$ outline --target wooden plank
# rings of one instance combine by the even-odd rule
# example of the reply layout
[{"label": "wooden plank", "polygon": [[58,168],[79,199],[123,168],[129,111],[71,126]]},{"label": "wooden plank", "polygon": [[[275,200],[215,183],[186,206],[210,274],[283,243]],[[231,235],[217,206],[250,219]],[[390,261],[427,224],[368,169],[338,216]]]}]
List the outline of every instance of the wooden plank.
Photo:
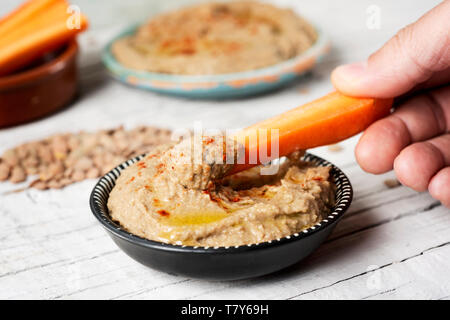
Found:
[{"label": "wooden plank", "polygon": [[448,293],[450,290],[450,277],[442,276],[450,270],[450,243],[447,244],[426,250],[408,259],[382,266],[373,265],[367,268],[366,272],[335,284],[309,293],[304,294],[298,297],[300,299],[444,299],[448,299]]},{"label": "wooden plank", "polygon": [[[312,292],[317,292],[340,281],[354,278],[360,274],[366,272],[369,267],[374,265],[381,266],[399,262],[421,254],[421,253],[449,242],[450,236],[447,231],[450,224],[450,216],[447,208],[439,206],[421,215],[410,216],[326,244],[319,249],[315,254],[306,261],[285,271],[259,279],[233,282],[211,282],[195,280],[188,281],[172,278],[170,282],[155,286],[148,287],[140,285],[127,295],[119,294],[119,298],[161,298],[165,299],[184,298],[202,298],[207,299],[239,297],[243,299],[274,298],[297,298]],[[119,285],[106,283],[105,293],[121,288],[121,284]],[[441,279],[448,277],[437,267],[436,272],[437,277]],[[82,297],[75,293],[71,298]],[[428,236],[433,231],[433,237]],[[441,253],[445,257],[447,252]]]},{"label": "wooden plank", "polygon": [[[86,260],[92,260],[96,263],[100,260],[112,258],[101,254],[94,254],[101,248],[110,248],[107,252],[114,250],[109,238],[103,234],[99,234],[98,225],[86,218],[80,219],[78,212],[87,210],[84,205],[77,204],[80,199],[67,200],[67,204],[71,209],[61,208],[60,202],[56,201],[65,191],[51,191],[47,194],[31,189],[27,193],[27,201],[22,203],[24,210],[20,213],[16,213],[7,217],[6,222],[11,221],[10,225],[6,223],[3,233],[8,241],[2,241],[2,256],[9,260],[15,257],[14,264],[8,263],[12,270],[5,271],[17,280],[21,278],[20,274],[24,273],[26,277],[43,269],[45,274],[49,273],[56,274],[69,265],[69,270],[86,269],[78,265],[84,265]],[[400,219],[409,214],[413,214],[436,202],[425,194],[417,194],[405,188],[388,189],[382,184],[380,179],[361,179],[366,184],[366,202],[370,204],[375,202],[379,207],[365,209],[362,200],[357,210],[352,210],[357,213],[343,220],[331,238],[341,238],[386,221]],[[198,282],[164,275],[160,281],[137,281],[131,286],[123,286],[124,279],[112,283],[103,273],[98,273],[98,269],[93,268],[92,273],[88,270],[83,271],[83,276],[80,281],[84,278],[94,279],[88,286],[78,285],[81,289],[62,294],[67,284],[57,277],[54,285],[47,283],[50,288],[55,287],[53,297],[65,298],[87,296],[94,290],[101,290],[105,292],[113,292],[115,296],[122,298],[133,297],[153,297],[152,293],[168,290],[174,286],[190,288],[190,284]],[[42,250],[41,244],[48,247],[49,240],[57,240],[56,243],[67,243],[78,254],[71,256],[69,260],[47,254],[48,250]],[[9,206],[21,199],[22,195],[14,194],[7,197],[3,205]],[[77,194],[88,185],[93,183],[86,182],[72,187],[72,194]],[[393,193],[408,197],[398,202],[388,202],[383,205],[383,199],[395,199]],[[379,192],[370,192],[369,187],[378,190],[381,186],[387,194],[379,198]],[[36,203],[40,203],[40,210],[45,214],[33,213],[33,208]],[[128,259],[128,264],[121,265],[116,269],[128,268],[134,264]],[[77,245],[73,244],[73,232],[79,237]],[[358,168],[348,174],[358,176]],[[139,272],[131,275],[138,277],[142,270],[138,268]],[[189,289],[184,294],[188,296],[193,292]],[[97,248],[88,241],[95,240]],[[87,248],[95,248],[95,250],[85,252]],[[107,274],[115,274],[115,268]],[[50,251],[57,252],[59,248],[55,248]],[[123,253],[117,253],[123,260]],[[33,216],[30,224],[30,212]],[[8,249],[10,242],[14,246]],[[57,218],[59,213],[64,218]],[[358,181],[355,187],[358,191]],[[57,209],[57,214],[55,219],[55,209]],[[93,288],[91,283],[97,283]],[[382,201],[377,204],[376,199]]]},{"label": "wooden plank", "polygon": [[[355,163],[353,149],[358,137],[342,142],[343,151],[333,152],[326,147],[310,150],[338,165],[349,175],[355,190],[355,199],[352,206],[327,243],[305,262],[282,272],[258,279],[234,282],[208,282],[176,277],[145,268],[129,258],[117,248],[90,213],[87,200],[94,181],[79,183],[63,190],[42,192],[34,190],[6,196],[1,194],[18,186],[0,182],[0,298],[51,298],[64,299],[87,298],[246,298],[250,299],[273,298],[306,298],[349,297],[373,299],[384,298],[449,298],[448,270],[449,252],[449,212],[426,194],[418,194],[404,187],[389,189],[382,183],[385,179],[394,177],[393,173],[377,176],[366,174]],[[25,125],[0,131],[0,153],[22,142],[42,138],[66,128],[70,131],[95,130],[123,125],[130,127],[143,124],[174,128],[192,127],[199,120],[208,128],[240,128],[300,105],[332,90],[328,73],[339,63],[363,59],[402,26],[410,22],[437,2],[379,1],[383,24],[380,30],[359,29],[354,33],[355,20],[364,25],[366,4],[337,5],[332,1],[320,0],[310,4],[276,1],[282,5],[294,6],[326,31],[333,41],[333,50],[311,74],[290,87],[275,93],[243,100],[215,101],[181,100],[137,90],[132,90],[109,79],[100,69],[99,52],[103,46],[123,25],[110,24],[111,17],[120,16],[124,26],[144,15],[154,4],[144,0],[132,0],[134,9],[123,16],[124,8],[131,8],[130,4],[115,0],[108,8],[108,13],[98,17],[98,6],[84,1],[78,1],[94,22],[89,32],[81,37],[82,55],[82,97],[71,107],[51,117]],[[374,289],[373,276],[377,271],[366,271],[376,265],[384,285]],[[177,1],[167,1],[157,7],[168,7],[178,5]],[[334,14],[323,19],[324,7]],[[0,9],[12,7],[11,0]],[[350,29],[353,37],[347,37]]]},{"label": "wooden plank", "polygon": [[[42,273],[47,274],[56,274],[65,268],[69,270],[83,270],[80,282],[84,278],[92,279],[87,287],[81,286],[85,291],[68,292],[67,297],[77,297],[83,293],[90,294],[92,282],[106,288],[105,292],[114,293],[114,296],[125,298],[137,293],[137,296],[152,297],[152,292],[159,295],[163,291],[167,290],[180,283],[189,288],[192,284],[203,283],[198,281],[189,281],[181,279],[135,266],[136,264],[116,249],[110,240],[96,224],[92,225],[80,223],[78,219],[68,218],[65,222],[58,221],[57,224],[44,225],[42,231],[37,222],[28,228],[37,228],[31,231],[25,230],[24,234],[33,235],[32,239],[25,238],[26,241],[22,248],[16,248],[11,251],[1,250],[1,255],[7,261],[14,257],[14,263],[9,262],[11,270],[2,270],[1,274],[10,274],[6,277],[15,282],[21,278]],[[392,212],[381,206],[381,212],[374,210],[347,219],[342,222],[348,224],[336,235],[338,244],[326,244],[323,248],[331,245],[341,247],[340,242],[346,243],[350,241],[342,237],[350,233],[349,237],[353,239],[361,235],[354,234],[358,229],[354,227],[363,228],[367,226],[363,221],[373,223],[374,218],[380,217],[386,218],[386,213]],[[122,283],[131,277],[123,278],[118,284],[110,283],[110,279],[104,274],[111,269],[85,268],[86,264],[95,263],[101,266],[108,263],[109,259],[115,260],[111,267],[120,270],[123,268],[132,270],[128,276],[141,278],[130,286]],[[48,252],[58,252],[61,248],[57,247],[57,243],[66,243],[71,250],[72,254],[66,257],[52,255]],[[53,284],[51,280],[47,283],[48,288],[55,284],[55,297],[64,296],[60,293],[66,285],[56,276]],[[79,230],[75,239],[71,232],[63,229],[65,224],[77,224]],[[146,281],[139,276],[144,270],[148,273],[161,275],[160,280],[155,281],[158,277],[152,277]],[[40,229],[42,236],[49,240],[57,240],[40,242],[35,238]],[[96,254],[100,249],[108,248],[105,253],[112,252],[108,255]],[[401,222],[402,218],[415,218],[415,216],[402,216],[402,212],[397,222]],[[385,225],[379,225],[373,229],[383,228]],[[192,290],[190,289],[184,294],[192,294]],[[362,232],[373,232],[371,228]],[[11,243],[17,243],[17,239],[13,239]],[[419,199],[424,199],[423,195],[419,195]],[[0,275],[0,287],[3,280]],[[109,272],[115,274],[114,269]],[[36,276],[40,278],[48,280],[44,277]],[[398,208],[403,208],[400,203]],[[100,274],[97,270],[103,270]],[[77,215],[75,211],[72,215]],[[321,249],[317,254],[325,249]]]}]

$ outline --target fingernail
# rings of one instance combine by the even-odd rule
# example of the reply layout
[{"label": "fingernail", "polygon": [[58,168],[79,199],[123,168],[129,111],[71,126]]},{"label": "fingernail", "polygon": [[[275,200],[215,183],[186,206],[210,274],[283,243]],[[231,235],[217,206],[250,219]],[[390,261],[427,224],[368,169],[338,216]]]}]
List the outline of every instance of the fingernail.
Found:
[{"label": "fingernail", "polygon": [[356,62],[358,63],[354,63],[340,66],[335,70],[336,77],[337,76],[342,80],[349,82],[355,82],[361,79],[364,75],[366,71],[367,67],[367,62]]}]

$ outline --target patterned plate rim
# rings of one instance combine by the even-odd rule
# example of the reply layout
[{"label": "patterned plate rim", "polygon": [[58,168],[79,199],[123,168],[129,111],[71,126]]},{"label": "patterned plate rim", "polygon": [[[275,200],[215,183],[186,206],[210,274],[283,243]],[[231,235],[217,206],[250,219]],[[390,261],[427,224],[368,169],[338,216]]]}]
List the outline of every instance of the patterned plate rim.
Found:
[{"label": "patterned plate rim", "polygon": [[93,214],[106,229],[121,238],[128,241],[142,246],[171,251],[205,252],[209,253],[214,252],[218,253],[223,252],[238,251],[276,246],[289,242],[296,241],[322,230],[338,221],[350,206],[353,196],[353,190],[350,182],[347,176],[336,166],[330,162],[310,153],[305,153],[304,160],[313,162],[318,165],[330,167],[332,176],[336,185],[336,203],[327,217],[314,225],[308,228],[288,236],[274,240],[254,244],[235,246],[229,246],[225,247],[221,246],[211,247],[191,246],[168,244],[143,238],[133,234],[125,230],[117,223],[110,218],[107,203],[110,193],[122,171],[134,163],[140,161],[145,155],[138,156],[132,159],[128,160],[114,168],[100,179],[95,186],[90,196],[90,207]]}]

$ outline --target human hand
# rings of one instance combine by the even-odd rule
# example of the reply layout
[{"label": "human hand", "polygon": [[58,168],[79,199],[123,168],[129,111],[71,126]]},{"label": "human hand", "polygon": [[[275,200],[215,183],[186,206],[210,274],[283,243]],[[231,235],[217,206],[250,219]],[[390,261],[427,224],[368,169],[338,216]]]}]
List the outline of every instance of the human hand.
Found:
[{"label": "human hand", "polygon": [[379,50],[370,56],[367,61],[338,67],[332,73],[332,82],[337,89],[347,95],[354,96],[381,98],[400,97],[395,111],[391,115],[372,124],[363,134],[356,147],[355,153],[358,163],[365,171],[376,174],[384,173],[393,169],[401,183],[417,191],[428,191],[435,198],[441,201],[445,206],[450,207],[450,56],[450,0],[446,0],[427,13],[414,23],[402,29]]}]

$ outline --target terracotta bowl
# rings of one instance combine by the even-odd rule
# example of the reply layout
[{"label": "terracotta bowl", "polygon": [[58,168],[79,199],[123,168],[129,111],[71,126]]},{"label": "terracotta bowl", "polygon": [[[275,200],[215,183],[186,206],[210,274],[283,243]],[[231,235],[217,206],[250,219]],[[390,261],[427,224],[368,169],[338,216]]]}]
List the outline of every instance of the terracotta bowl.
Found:
[{"label": "terracotta bowl", "polygon": [[330,167],[331,178],[336,185],[336,204],[324,219],[309,228],[285,237],[270,241],[256,244],[226,247],[196,247],[167,244],[142,238],[129,232],[110,217],[107,205],[109,195],[122,171],[134,163],[141,160],[142,156],[129,160],[115,168],[100,179],[91,194],[90,201],[91,209],[94,215],[106,230],[118,247],[135,260],[149,267],[172,274],[196,278],[212,280],[236,280],[260,276],[280,270],[300,261],[309,255],[321,245],[326,239],[351,204],[353,192],[350,182],[344,173],[337,167],[331,163],[314,155],[306,153],[304,160],[310,161],[319,166],[326,166]]},{"label": "terracotta bowl", "polygon": [[54,112],[65,106],[72,100],[76,93],[77,87],[77,75],[76,60],[78,49],[77,41],[73,41],[63,48],[46,56],[27,68],[8,76],[0,77],[0,128],[17,125],[37,119]]}]

